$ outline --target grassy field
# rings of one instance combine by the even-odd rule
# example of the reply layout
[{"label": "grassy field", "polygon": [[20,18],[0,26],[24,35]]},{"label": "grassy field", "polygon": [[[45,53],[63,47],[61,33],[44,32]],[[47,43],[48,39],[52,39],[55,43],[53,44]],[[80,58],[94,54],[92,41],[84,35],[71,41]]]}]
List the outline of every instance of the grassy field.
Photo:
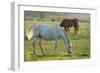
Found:
[{"label": "grassy field", "polygon": [[[24,61],[39,61],[54,60],[68,60],[81,59],[85,59],[90,58],[90,23],[88,22],[79,22],[80,26],[80,33],[79,33],[75,36],[73,33],[73,28],[71,28],[69,36],[71,41],[72,41],[72,56],[66,56],[66,52],[67,54],[65,47],[64,49],[64,44],[62,40],[59,40],[58,43],[58,48],[56,52],[56,54],[54,57],[54,51],[53,53],[54,47],[54,41],[50,41],[47,43],[48,42],[44,40],[42,44],[43,50],[45,54],[44,56],[41,56],[41,52],[38,44],[39,42],[38,40],[37,42],[36,46],[37,44],[36,51],[36,55],[34,56],[30,53],[32,53],[32,41],[34,40],[30,40],[30,41],[25,39],[24,42]],[[33,21],[25,21],[25,28],[24,26],[25,30],[26,30],[29,25],[29,24],[33,24],[33,22]],[[51,22],[38,22],[39,23],[52,24]],[[57,21],[56,23],[52,23],[54,24],[58,24]],[[38,23],[36,22],[34,22],[34,23]]]}]

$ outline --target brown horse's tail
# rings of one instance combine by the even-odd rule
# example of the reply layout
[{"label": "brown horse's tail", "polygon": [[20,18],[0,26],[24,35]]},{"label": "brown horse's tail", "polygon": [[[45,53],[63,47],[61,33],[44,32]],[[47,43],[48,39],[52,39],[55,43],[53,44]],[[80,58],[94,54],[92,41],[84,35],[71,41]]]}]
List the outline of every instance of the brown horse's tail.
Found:
[{"label": "brown horse's tail", "polygon": [[79,23],[77,21],[77,30],[79,33],[80,30]]},{"label": "brown horse's tail", "polygon": [[77,19],[75,19],[76,23],[76,29],[78,33],[80,31],[79,20]]}]

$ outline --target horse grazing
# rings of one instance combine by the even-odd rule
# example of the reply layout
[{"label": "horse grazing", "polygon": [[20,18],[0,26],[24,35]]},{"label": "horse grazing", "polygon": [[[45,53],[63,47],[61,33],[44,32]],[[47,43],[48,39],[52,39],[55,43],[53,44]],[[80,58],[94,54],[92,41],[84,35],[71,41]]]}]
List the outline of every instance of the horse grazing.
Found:
[{"label": "horse grazing", "polygon": [[[74,27],[74,31],[76,35],[78,31],[79,33],[79,28],[78,19],[77,18],[71,19],[65,18],[67,19],[62,20],[62,22],[60,24],[61,27],[65,27],[64,28],[66,32],[70,30],[69,29],[70,27]],[[66,28],[67,28],[67,29],[66,30]]]},{"label": "horse grazing", "polygon": [[58,39],[62,39],[64,41],[65,47],[69,55],[72,53],[71,43],[65,31],[60,28],[59,26],[55,25],[39,24],[36,24],[32,25],[29,29],[28,31],[27,29],[27,36],[29,31],[29,35],[32,28],[33,32],[33,56],[35,54],[35,50],[37,38],[38,39],[40,40],[39,44],[41,51],[42,55],[44,55],[41,44],[42,44],[42,40],[44,39],[45,40],[49,40],[47,41],[52,40],[56,41],[55,42],[54,47],[54,54],[55,56],[55,52],[58,47],[57,43],[58,41]]}]

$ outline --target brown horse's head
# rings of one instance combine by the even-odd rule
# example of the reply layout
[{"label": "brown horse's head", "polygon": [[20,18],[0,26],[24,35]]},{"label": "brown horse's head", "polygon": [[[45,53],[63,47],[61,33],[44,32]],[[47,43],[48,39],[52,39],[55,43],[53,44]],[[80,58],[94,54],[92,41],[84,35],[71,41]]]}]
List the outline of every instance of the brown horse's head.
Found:
[{"label": "brown horse's head", "polygon": [[62,22],[60,24],[61,27],[65,27],[68,21],[68,19],[66,19],[62,20]]}]

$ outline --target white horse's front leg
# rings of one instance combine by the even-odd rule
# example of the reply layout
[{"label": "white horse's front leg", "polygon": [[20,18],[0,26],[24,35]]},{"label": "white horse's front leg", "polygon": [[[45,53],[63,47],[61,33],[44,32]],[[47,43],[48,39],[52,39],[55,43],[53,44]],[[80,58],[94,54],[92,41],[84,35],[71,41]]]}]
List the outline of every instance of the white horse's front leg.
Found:
[{"label": "white horse's front leg", "polygon": [[55,41],[54,51],[54,55],[57,55],[55,53],[58,47],[57,38]]},{"label": "white horse's front leg", "polygon": [[41,52],[43,56],[44,54],[41,44],[42,46],[42,39],[40,38],[39,47],[40,45]]}]

